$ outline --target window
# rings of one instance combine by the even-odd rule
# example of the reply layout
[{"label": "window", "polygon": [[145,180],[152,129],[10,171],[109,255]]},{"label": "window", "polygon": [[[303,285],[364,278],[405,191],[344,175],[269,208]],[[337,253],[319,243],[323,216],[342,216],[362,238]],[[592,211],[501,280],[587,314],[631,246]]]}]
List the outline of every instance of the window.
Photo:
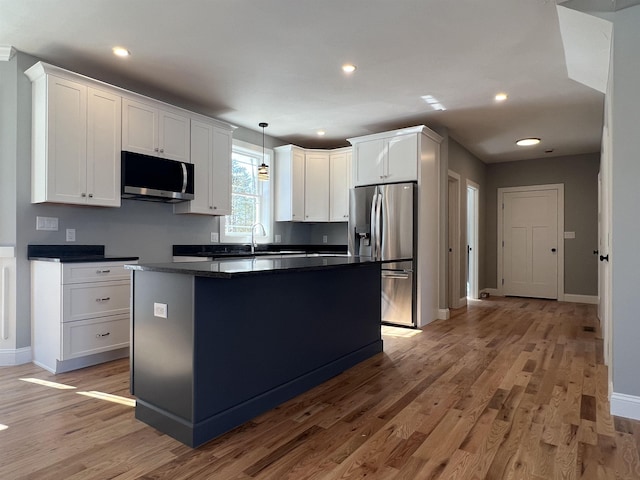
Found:
[{"label": "window", "polygon": [[266,235],[262,235],[262,231],[259,227],[255,227],[255,241],[262,243],[272,242],[272,205],[271,184],[273,176],[272,150],[265,150],[264,161],[270,166],[269,181],[258,181],[258,167],[263,161],[262,147],[234,140],[232,150],[232,213],[220,219],[221,240],[226,243],[250,243],[252,226],[260,222],[264,227]]}]

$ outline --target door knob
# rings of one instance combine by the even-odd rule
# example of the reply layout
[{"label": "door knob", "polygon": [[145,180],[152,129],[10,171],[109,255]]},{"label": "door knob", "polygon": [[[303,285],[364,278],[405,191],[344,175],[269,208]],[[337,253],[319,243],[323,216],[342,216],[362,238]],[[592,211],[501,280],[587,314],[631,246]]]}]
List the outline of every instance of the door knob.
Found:
[{"label": "door knob", "polygon": [[598,255],[599,251],[598,250],[594,250],[593,253],[594,255]]},{"label": "door knob", "polygon": [[552,248],[551,250],[554,254],[556,252],[556,248]]},{"label": "door knob", "polygon": [[609,255],[607,254],[606,256],[602,255],[599,256],[600,261],[607,261],[608,263],[609,259]]}]

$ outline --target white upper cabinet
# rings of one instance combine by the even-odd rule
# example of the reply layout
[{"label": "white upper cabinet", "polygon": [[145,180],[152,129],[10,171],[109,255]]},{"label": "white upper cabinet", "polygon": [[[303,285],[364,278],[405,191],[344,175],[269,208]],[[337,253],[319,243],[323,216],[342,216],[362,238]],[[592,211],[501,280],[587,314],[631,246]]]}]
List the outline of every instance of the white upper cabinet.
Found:
[{"label": "white upper cabinet", "polygon": [[347,150],[330,152],[330,167],[329,222],[344,222],[348,221],[349,211],[349,190],[351,187],[351,160],[352,154],[351,149]]},{"label": "white upper cabinet", "polygon": [[322,152],[314,151],[305,153],[305,165],[304,206],[305,216],[304,221],[313,222],[329,222],[329,199],[330,165],[328,152]]},{"label": "white upper cabinet", "polygon": [[127,98],[123,98],[122,145],[123,150],[186,162],[190,162],[190,118],[180,112],[171,110],[167,107],[161,107]]},{"label": "white upper cabinet", "polygon": [[351,185],[351,149],[321,150],[306,150],[294,145],[286,145],[281,147],[276,147],[275,190],[276,212],[276,221],[337,222],[346,222],[348,218],[348,207],[349,189]]},{"label": "white upper cabinet", "polygon": [[305,154],[304,150],[293,145],[288,145],[275,148],[275,221],[305,221],[305,210],[304,206],[305,198]]},{"label": "white upper cabinet", "polygon": [[113,92],[91,86],[67,76],[65,71],[52,67],[50,71],[44,64],[38,63],[25,72],[32,82],[33,101],[32,130],[32,203],[50,202],[102,206],[120,206],[121,97]]},{"label": "white upper cabinet", "polygon": [[174,212],[213,215],[226,215],[231,213],[231,163],[232,133],[231,129],[218,126],[210,122],[192,119],[191,124],[191,159],[195,169],[195,199],[174,205]]},{"label": "white upper cabinet", "polygon": [[407,181],[417,181],[418,175],[418,133],[404,133],[390,136],[385,138],[377,135],[372,138],[361,137],[357,139],[350,139],[354,146],[353,169],[353,186],[402,182]]}]

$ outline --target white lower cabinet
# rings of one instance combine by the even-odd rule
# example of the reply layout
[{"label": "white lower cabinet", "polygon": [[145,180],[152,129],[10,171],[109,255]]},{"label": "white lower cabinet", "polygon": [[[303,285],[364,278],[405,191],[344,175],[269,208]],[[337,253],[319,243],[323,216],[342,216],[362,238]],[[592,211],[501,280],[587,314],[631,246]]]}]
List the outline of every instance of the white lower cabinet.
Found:
[{"label": "white lower cabinet", "polygon": [[54,373],[60,373],[128,356],[130,307],[130,272],[124,268],[122,262],[63,263],[44,261],[31,261],[32,285],[32,342],[34,363]]}]

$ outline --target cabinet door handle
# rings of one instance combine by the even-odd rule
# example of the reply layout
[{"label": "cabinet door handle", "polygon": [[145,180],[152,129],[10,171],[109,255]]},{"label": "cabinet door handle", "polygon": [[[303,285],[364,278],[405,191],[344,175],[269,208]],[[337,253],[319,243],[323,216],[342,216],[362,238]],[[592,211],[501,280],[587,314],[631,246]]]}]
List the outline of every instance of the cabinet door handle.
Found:
[{"label": "cabinet door handle", "polygon": [[155,149],[154,147],[154,151],[157,152],[160,150],[156,147]]},{"label": "cabinet door handle", "polygon": [[109,301],[110,299],[110,297],[104,297],[102,298],[96,298],[96,302],[102,302]]},{"label": "cabinet door handle", "polygon": [[82,198],[86,197],[86,193],[82,192],[81,195],[81,197],[84,197]]},{"label": "cabinet door handle", "polygon": [[160,150],[160,153],[164,153],[164,149],[162,147]]},{"label": "cabinet door handle", "polygon": [[98,269],[97,271],[96,269],[96,274],[110,273],[110,269]]},{"label": "cabinet door handle", "polygon": [[110,332],[108,332],[104,334],[96,334],[96,338],[106,337],[110,335]]},{"label": "cabinet door handle", "polygon": [[93,194],[91,192],[88,196],[89,198],[93,198]]}]

